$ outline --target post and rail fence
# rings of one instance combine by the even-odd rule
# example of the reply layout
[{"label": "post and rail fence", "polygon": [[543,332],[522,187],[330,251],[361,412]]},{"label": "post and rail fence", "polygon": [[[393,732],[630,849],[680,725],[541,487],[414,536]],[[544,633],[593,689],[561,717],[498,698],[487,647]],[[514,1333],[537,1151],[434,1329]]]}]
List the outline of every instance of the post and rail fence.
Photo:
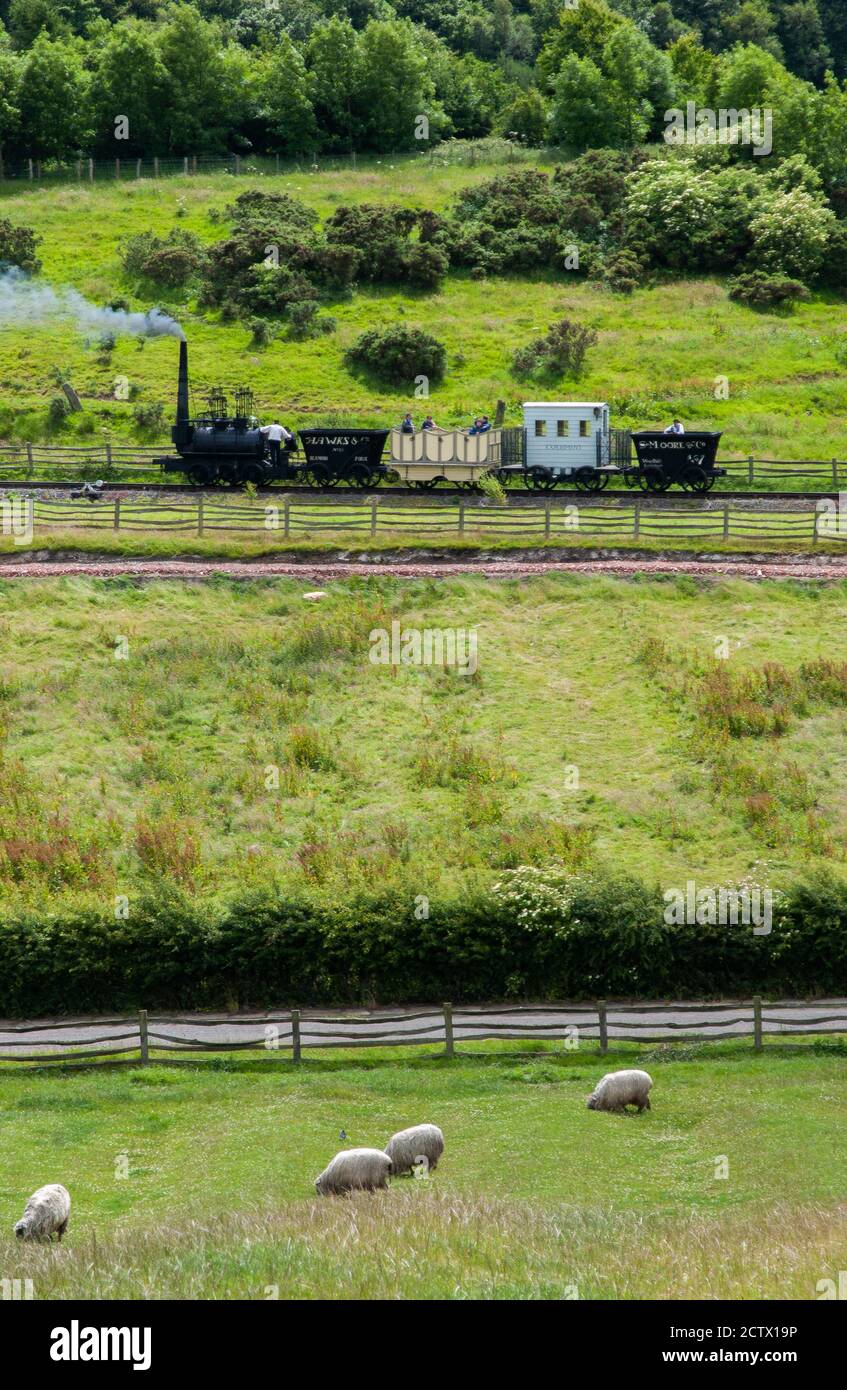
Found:
[{"label": "post and rail fence", "polygon": [[847,1035],[847,1000],[824,1000],[811,1003],[768,1001],[757,995],[752,1000],[705,1004],[700,1003],[618,1004],[604,1000],[583,1004],[456,1006],[449,1003],[395,1012],[329,1014],[295,1008],[259,1014],[189,1015],[150,1012],[142,1008],[135,1015],[45,1022],[0,1023],[0,1076],[10,1063],[35,1068],[110,1062],[116,1065],[195,1065],[204,1054],[257,1052],[299,1064],[308,1050],[319,1055],[326,1049],[390,1048],[429,1045],[436,1048],[435,1056],[449,1059],[477,1055],[466,1048],[482,1041],[550,1041],[568,1053],[586,1044],[594,1045],[599,1056],[607,1055],[618,1043],[685,1044],[751,1039],[754,1052],[765,1051],[765,1039]]}]

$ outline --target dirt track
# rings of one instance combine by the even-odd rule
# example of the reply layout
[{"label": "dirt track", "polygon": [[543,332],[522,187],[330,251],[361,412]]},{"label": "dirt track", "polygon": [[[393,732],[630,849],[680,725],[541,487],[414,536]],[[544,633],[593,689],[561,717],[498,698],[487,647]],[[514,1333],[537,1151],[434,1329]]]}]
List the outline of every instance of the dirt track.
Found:
[{"label": "dirt track", "polygon": [[36,579],[81,576],[104,578],[122,576],[145,580],[178,580],[201,581],[220,574],[241,580],[290,576],[316,585],[351,576],[410,578],[444,578],[470,574],[491,578],[522,578],[551,573],[622,576],[643,575],[682,575],[714,580],[723,578],[840,580],[847,578],[847,561],[826,558],[758,560],[723,558],[713,560],[667,559],[594,559],[544,562],[515,559],[413,562],[291,561],[245,562],[221,560],[160,560],[116,559],[35,561],[7,559],[0,563],[0,578]]}]

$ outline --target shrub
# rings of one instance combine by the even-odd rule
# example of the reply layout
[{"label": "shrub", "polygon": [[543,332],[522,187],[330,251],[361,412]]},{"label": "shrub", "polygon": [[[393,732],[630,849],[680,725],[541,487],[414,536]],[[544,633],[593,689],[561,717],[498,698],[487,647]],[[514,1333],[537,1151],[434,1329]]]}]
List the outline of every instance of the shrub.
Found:
[{"label": "shrub", "polygon": [[419,328],[399,324],[384,330],[373,329],[363,333],[347,351],[344,358],[348,366],[368,370],[381,379],[395,386],[411,388],[416,377],[423,375],[431,381],[439,381],[445,373],[447,360],[445,347],[432,335]]},{"label": "shrub", "polygon": [[149,402],[151,403],[137,405],[134,411],[134,419],[137,430],[143,434],[156,434],[163,429],[165,421],[165,411],[161,402]]},{"label": "shrub", "polygon": [[133,235],[124,243],[122,251],[122,262],[125,272],[130,275],[144,277],[163,287],[170,288],[180,288],[191,278],[204,272],[207,260],[206,251],[199,239],[192,233],[181,229],[173,228],[164,239],[149,231]]},{"label": "shrub", "polygon": [[796,277],[802,281],[813,280],[821,269],[825,259],[829,242],[836,225],[835,214],[818,198],[800,189],[778,194],[751,223],[752,246],[749,258],[749,267],[770,273]]},{"label": "shrub", "polygon": [[71,412],[71,407],[69,402],[63,394],[57,394],[51,398],[48,408],[48,426],[53,429],[60,428]]},{"label": "shrub", "polygon": [[274,333],[273,326],[265,319],[254,317],[248,320],[247,327],[251,334],[250,347],[263,348],[267,346],[273,341]]},{"label": "shrub", "polygon": [[799,281],[783,275],[773,275],[760,271],[752,271],[737,276],[729,282],[729,298],[753,307],[770,308],[811,298],[808,289]]},{"label": "shrub", "polygon": [[641,283],[643,276],[643,265],[634,251],[627,249],[622,249],[608,260],[605,270],[606,281],[613,292],[630,295]]},{"label": "shrub", "polygon": [[41,268],[41,263],[36,254],[36,249],[41,239],[31,228],[14,224],[8,219],[0,218],[0,267],[4,264],[15,266],[31,274],[36,274]]},{"label": "shrub", "polygon": [[582,369],[588,349],[597,342],[598,336],[595,330],[566,319],[552,325],[545,336],[533,341],[514,355],[512,366],[516,375],[528,375],[534,373],[559,376],[565,375],[578,376]]}]

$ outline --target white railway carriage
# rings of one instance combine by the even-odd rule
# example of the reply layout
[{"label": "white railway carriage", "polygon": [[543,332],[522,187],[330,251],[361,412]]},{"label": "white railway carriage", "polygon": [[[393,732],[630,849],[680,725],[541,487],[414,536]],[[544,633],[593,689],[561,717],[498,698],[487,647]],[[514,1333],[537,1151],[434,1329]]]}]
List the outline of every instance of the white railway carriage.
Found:
[{"label": "white railway carriage", "polygon": [[[524,454],[523,465],[530,486],[545,489],[566,478],[579,485],[591,483],[592,490],[597,489],[598,477],[597,470],[608,468],[610,463],[609,406],[604,402],[529,402],[524,404]],[[601,478],[608,480],[608,474],[600,474]]]}]

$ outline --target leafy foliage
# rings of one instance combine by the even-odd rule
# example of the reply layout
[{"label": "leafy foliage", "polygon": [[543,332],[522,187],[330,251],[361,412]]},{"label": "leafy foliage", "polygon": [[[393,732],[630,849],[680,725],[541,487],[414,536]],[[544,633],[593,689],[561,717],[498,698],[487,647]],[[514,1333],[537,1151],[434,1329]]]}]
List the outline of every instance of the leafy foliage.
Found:
[{"label": "leafy foliage", "polygon": [[379,378],[394,385],[412,388],[416,377],[423,375],[436,382],[444,375],[447,360],[445,347],[430,334],[420,328],[399,324],[383,330],[373,329],[360,335],[346,353],[346,360],[350,366],[369,371]]}]

